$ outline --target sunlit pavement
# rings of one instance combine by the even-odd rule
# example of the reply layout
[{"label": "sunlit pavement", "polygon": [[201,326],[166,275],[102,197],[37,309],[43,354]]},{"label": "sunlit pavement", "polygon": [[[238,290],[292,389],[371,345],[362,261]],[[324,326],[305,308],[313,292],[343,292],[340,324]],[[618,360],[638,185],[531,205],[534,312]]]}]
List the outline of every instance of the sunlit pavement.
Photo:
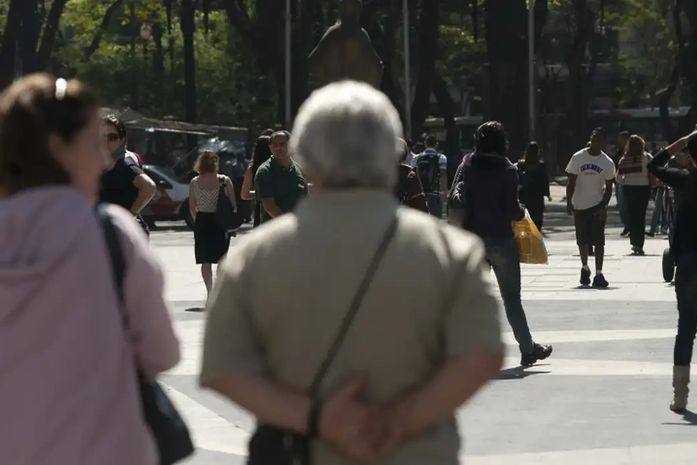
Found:
[{"label": "sunlit pavement", "polygon": [[[547,244],[551,256],[549,266],[523,266],[524,302],[535,340],[554,344],[554,355],[550,360],[525,371],[517,367],[518,358],[512,335],[507,332],[508,356],[502,375],[457,413],[464,436],[463,464],[551,464],[688,464],[697,458],[697,414],[681,416],[669,412],[672,345],[677,316],[673,288],[661,280],[661,256],[667,243],[664,239],[648,239],[645,257],[630,257],[628,240],[620,239],[617,227],[608,231],[607,258],[604,271],[612,286],[607,290],[581,289],[578,284],[580,267],[571,228],[561,205],[551,206]],[[162,379],[190,424],[199,450],[186,464],[242,464],[254,422],[249,415],[197,386],[196,374],[198,370],[204,313],[188,311],[202,306],[205,293],[193,256],[193,235],[186,231],[158,231],[152,235],[152,245],[167,273],[167,294],[183,349],[183,361]]]}]

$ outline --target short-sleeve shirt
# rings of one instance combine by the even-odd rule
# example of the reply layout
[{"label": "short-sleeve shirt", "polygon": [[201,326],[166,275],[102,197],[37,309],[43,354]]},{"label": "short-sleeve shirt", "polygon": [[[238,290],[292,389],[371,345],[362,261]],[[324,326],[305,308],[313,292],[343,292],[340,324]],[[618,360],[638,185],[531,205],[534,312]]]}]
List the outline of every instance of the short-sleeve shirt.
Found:
[{"label": "short-sleeve shirt", "polygon": [[583,149],[575,154],[571,159],[566,169],[566,173],[578,176],[572,202],[573,206],[575,210],[586,210],[597,206],[602,203],[605,192],[606,183],[615,179],[616,171],[615,163],[605,152],[601,151],[600,155],[596,156],[591,155],[587,149]]},{"label": "short-sleeve shirt", "polygon": [[[441,223],[420,212],[400,207],[391,192],[359,191],[323,192],[310,197],[291,214],[281,217],[241,241],[224,262],[216,290],[211,296],[205,335],[201,380],[203,384],[219,377],[263,374],[283,387],[306,392],[343,319],[381,239],[395,215],[399,217],[398,228],[319,393],[325,397],[354,375],[365,374],[371,380],[364,393],[367,402],[384,405],[395,401],[428,381],[451,357],[486,349],[502,350],[498,306],[484,260],[484,246],[474,235]],[[449,465],[457,463],[460,441],[453,416],[418,437],[408,440],[382,465]],[[315,463],[330,465],[354,465],[320,440],[314,444]],[[385,344],[386,333],[391,341]]]},{"label": "short-sleeve shirt", "polygon": [[125,157],[117,161],[112,169],[103,174],[101,181],[100,202],[118,205],[130,211],[138,196],[138,190],[134,185],[134,179],[145,172],[133,161]]},{"label": "short-sleeve shirt", "polygon": [[[255,178],[256,199],[272,198],[283,213],[291,212],[295,207],[300,199],[306,196],[308,191],[307,183],[301,168],[298,164],[292,161],[289,167],[284,167],[273,158],[270,159],[261,165],[257,171]],[[262,223],[271,220],[270,215],[261,207],[261,219]]]}]

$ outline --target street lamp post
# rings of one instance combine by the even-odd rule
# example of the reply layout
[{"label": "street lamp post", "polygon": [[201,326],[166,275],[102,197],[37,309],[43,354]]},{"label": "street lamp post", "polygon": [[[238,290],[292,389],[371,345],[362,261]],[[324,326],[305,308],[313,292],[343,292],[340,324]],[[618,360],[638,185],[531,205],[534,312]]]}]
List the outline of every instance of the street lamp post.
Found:
[{"label": "street lamp post", "polygon": [[405,130],[407,139],[411,137],[411,81],[410,76],[411,70],[409,30],[410,29],[409,20],[409,11],[408,0],[403,0],[403,30],[405,70],[405,114],[406,126]]},{"label": "street lamp post", "polygon": [[286,11],[285,18],[286,22],[285,31],[285,125],[287,129],[290,129],[291,119],[291,90],[292,85],[291,68],[292,63],[291,58],[292,23],[291,12],[291,0],[286,0]]},{"label": "street lamp post", "polygon": [[528,64],[529,108],[529,140],[534,140],[536,136],[536,103],[535,80],[535,19],[534,14],[535,4],[535,0],[528,0]]}]

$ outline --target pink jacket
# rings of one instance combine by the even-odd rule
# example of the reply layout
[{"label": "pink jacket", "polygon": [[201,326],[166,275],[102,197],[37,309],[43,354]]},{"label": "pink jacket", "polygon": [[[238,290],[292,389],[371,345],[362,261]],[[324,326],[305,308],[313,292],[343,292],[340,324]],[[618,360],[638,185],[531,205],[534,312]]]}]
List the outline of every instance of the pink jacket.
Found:
[{"label": "pink jacket", "polygon": [[65,186],[29,190],[0,201],[0,462],[15,465],[154,465],[158,461],[153,441],[142,417],[135,375],[135,361],[150,377],[170,368],[179,360],[179,350],[163,295],[163,278],[140,230],[126,212],[116,207],[109,209],[121,238],[127,268],[124,286],[129,334],[124,331],[100,225],[86,199],[74,190]]}]

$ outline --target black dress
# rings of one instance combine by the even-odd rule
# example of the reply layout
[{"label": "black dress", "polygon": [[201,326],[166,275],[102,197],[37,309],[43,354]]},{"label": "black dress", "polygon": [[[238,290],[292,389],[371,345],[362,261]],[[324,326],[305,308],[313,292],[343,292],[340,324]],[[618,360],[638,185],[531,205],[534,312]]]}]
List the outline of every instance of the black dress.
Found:
[{"label": "black dress", "polygon": [[520,200],[528,210],[533,221],[541,232],[544,221],[545,200],[550,194],[549,180],[546,168],[543,162],[533,165],[529,165],[522,162],[517,163],[520,186],[519,194]]},{"label": "black dress", "polygon": [[197,197],[199,208],[207,211],[197,211],[194,230],[195,248],[195,256],[197,264],[217,264],[225,255],[228,252],[230,240],[228,233],[216,224],[214,211],[217,204],[217,200],[219,189],[215,191],[202,189],[195,183],[195,190]]}]

